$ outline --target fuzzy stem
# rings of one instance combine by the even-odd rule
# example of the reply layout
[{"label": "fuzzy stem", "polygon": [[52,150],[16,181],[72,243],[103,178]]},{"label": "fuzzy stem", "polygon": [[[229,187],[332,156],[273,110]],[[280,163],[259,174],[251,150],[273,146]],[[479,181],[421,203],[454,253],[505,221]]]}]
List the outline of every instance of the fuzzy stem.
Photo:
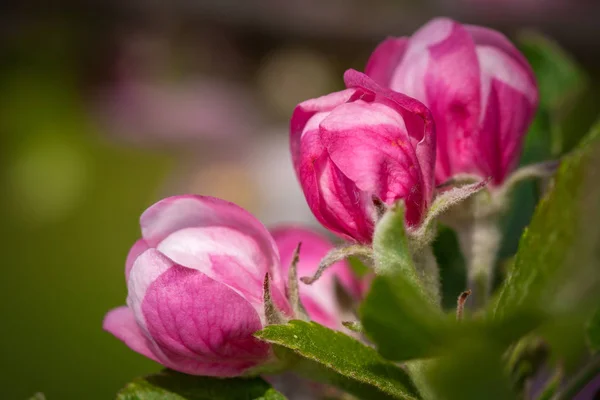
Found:
[{"label": "fuzzy stem", "polygon": [[406,368],[416,387],[419,393],[424,400],[432,400],[436,399],[436,397],[432,390],[427,378],[426,373],[427,368],[430,367],[433,361],[430,359],[419,359],[417,360],[412,360],[405,363]]},{"label": "fuzzy stem", "polygon": [[413,251],[412,253],[413,262],[418,273],[421,283],[429,296],[437,306],[441,306],[441,300],[440,279],[439,268],[431,246],[428,244],[417,249],[417,251]]},{"label": "fuzzy stem", "polygon": [[501,240],[501,235],[499,221],[496,216],[486,216],[472,218],[468,223],[463,224],[457,232],[460,247],[465,259],[467,266],[467,288],[472,290],[472,294],[470,297],[470,304],[473,309],[480,309],[486,304],[491,292],[495,262],[500,244]]}]

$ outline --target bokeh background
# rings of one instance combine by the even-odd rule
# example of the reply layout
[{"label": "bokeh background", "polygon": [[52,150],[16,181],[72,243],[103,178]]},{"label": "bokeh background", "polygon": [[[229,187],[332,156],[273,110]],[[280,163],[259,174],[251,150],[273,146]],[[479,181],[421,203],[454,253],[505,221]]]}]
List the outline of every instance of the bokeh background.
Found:
[{"label": "bokeh background", "polygon": [[[585,71],[587,92],[563,128],[573,132],[573,144],[599,110],[600,47],[599,2],[592,0],[233,0],[109,1],[58,2],[53,5],[28,1],[0,6],[0,247],[2,273],[0,280],[0,399],[26,399],[40,391],[49,399],[108,399],[133,377],[160,370],[158,365],[133,352],[100,328],[105,312],[125,302],[124,261],[129,248],[139,235],[138,219],[142,210],[163,196],[190,192],[221,197],[240,204],[271,225],[290,221],[316,225],[296,184],[287,149],[287,122],[295,103],[342,88],[342,72],[349,67],[361,69],[376,43],[389,35],[408,35],[433,16],[446,15],[463,22],[492,26],[513,37],[533,29],[555,39]],[[461,260],[450,249],[438,247],[438,256],[444,259],[445,290],[451,305],[464,277]],[[533,203],[526,190],[509,221],[513,234],[503,250],[503,257],[510,256]],[[442,240],[453,244],[452,232],[442,231]],[[535,151],[523,155],[534,161]]]}]

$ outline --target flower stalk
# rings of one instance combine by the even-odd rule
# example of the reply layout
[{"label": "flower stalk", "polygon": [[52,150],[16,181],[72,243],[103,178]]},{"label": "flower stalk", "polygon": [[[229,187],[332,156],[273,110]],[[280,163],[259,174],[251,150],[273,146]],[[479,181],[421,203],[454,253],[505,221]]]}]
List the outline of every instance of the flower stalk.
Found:
[{"label": "flower stalk", "polygon": [[499,218],[496,214],[484,217],[475,218],[460,225],[456,230],[458,237],[460,248],[466,260],[467,274],[467,288],[472,291],[471,299],[470,303],[473,309],[481,309],[487,302],[491,293],[496,259],[501,240],[501,234],[499,224]]}]

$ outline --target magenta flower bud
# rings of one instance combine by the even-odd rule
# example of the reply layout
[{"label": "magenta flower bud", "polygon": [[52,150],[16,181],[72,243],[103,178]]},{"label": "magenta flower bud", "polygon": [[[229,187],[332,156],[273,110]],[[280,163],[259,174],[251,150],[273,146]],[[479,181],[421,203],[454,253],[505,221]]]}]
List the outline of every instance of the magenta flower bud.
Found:
[{"label": "magenta flower bud", "polygon": [[516,165],[522,148],[524,135],[533,118],[538,102],[538,91],[533,71],[524,57],[502,33],[484,27],[463,25],[449,19],[433,19],[411,37],[390,38],[381,43],[371,56],[365,72],[379,84],[418,99],[430,108],[436,123],[437,133],[437,148],[436,181],[440,183],[457,174],[475,174],[485,178],[491,177],[493,185],[500,185]]},{"label": "magenta flower bud", "polygon": [[[347,295],[358,302],[361,296],[362,290],[362,283],[354,274],[346,261],[341,261],[334,264],[325,271],[319,280],[310,285],[300,283],[299,289],[301,301],[310,319],[332,329],[343,330],[342,321],[357,319],[350,310],[345,308],[339,301],[336,294],[336,279]],[[281,227],[271,231],[279,250],[282,266],[285,276],[288,272],[297,246],[302,243],[296,272],[299,277],[306,276],[312,276],[317,270],[320,262],[334,246],[328,239],[317,233],[306,228],[294,227]]]},{"label": "magenta flower bud", "polygon": [[158,202],[143,213],[141,218],[142,238],[133,246],[128,257],[125,272],[128,288],[127,306],[112,310],[105,317],[103,327],[136,351],[172,369],[190,374],[224,377],[241,375],[246,369],[268,361],[271,356],[270,346],[254,338],[252,334],[266,325],[263,297],[263,283],[267,272],[271,277],[271,295],[276,306],[289,315],[290,307],[285,297],[285,286],[276,245],[266,228],[248,212],[231,203],[216,198],[189,195],[168,198]]},{"label": "magenta flower bud", "polygon": [[378,209],[373,203],[374,198],[390,205],[402,199],[406,202],[408,226],[418,225],[432,200],[435,157],[435,129],[429,110],[421,103],[405,95],[381,88],[365,75],[349,69],[344,76],[348,89],[301,103],[295,109],[291,119],[291,149],[294,166],[309,206],[316,217],[326,228],[347,239],[367,243],[371,241],[375,222],[378,216]]}]

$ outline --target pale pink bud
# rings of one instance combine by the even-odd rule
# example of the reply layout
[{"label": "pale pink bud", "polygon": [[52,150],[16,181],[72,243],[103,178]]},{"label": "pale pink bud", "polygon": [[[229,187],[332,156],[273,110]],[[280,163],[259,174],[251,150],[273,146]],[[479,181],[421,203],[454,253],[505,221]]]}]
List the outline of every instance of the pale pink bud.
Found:
[{"label": "pale pink bud", "polygon": [[291,313],[285,296],[285,282],[282,276],[278,252],[274,241],[264,226],[250,214],[234,204],[215,198],[189,195],[167,198],[157,203],[144,212],[141,218],[142,238],[133,246],[128,257],[125,274],[128,288],[127,306],[111,310],[104,319],[104,329],[116,336],[134,350],[168,367],[188,374],[227,377],[240,375],[249,368],[268,361],[271,356],[270,346],[254,338],[252,334],[266,325],[263,297],[263,283],[267,272],[271,277],[271,295],[275,303],[283,312]]},{"label": "pale pink bud", "polygon": [[[360,300],[362,286],[360,281],[354,274],[346,261],[341,261],[334,264],[324,272],[320,279],[309,285],[301,283],[299,285],[300,299],[310,319],[332,329],[343,330],[342,321],[357,319],[346,305],[341,303],[336,293],[336,280],[349,298],[358,301]],[[300,242],[301,246],[297,268],[297,276],[312,276],[317,270],[320,262],[334,246],[328,239],[317,233],[306,228],[294,227],[280,227],[271,231],[279,250],[284,275],[288,273],[294,253]]]},{"label": "pale pink bud", "polygon": [[407,209],[406,223],[410,226],[419,224],[432,199],[435,156],[435,129],[429,110],[421,103],[405,95],[381,88],[365,75],[349,69],[344,76],[348,89],[301,103],[295,109],[291,119],[291,149],[294,166],[310,208],[315,216],[326,228],[347,239],[365,243],[370,242],[378,212],[373,203],[374,197],[389,205],[403,199]]},{"label": "pale pink bud", "polygon": [[436,180],[440,183],[457,174],[475,174],[484,178],[491,177],[494,185],[500,184],[517,164],[523,144],[523,138],[531,122],[538,104],[538,91],[533,71],[524,57],[505,36],[498,32],[484,27],[460,24],[450,19],[441,18],[432,20],[410,37],[390,38],[381,43],[371,56],[366,68],[366,73],[380,84],[418,99],[430,108],[436,123],[437,133],[437,149]]}]

